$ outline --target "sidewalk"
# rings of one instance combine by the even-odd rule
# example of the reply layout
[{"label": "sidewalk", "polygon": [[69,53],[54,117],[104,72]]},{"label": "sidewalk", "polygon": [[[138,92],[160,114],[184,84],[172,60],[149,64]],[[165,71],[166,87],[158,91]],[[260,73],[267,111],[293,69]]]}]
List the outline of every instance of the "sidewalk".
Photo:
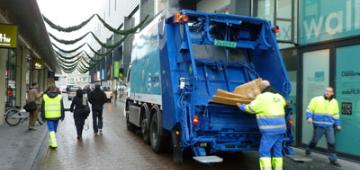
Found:
[{"label": "sidewalk", "polygon": [[285,165],[286,169],[293,170],[293,169],[310,170],[358,170],[360,166],[360,162],[356,162],[352,160],[347,160],[340,157],[339,156],[338,160],[341,165],[341,167],[336,167],[329,164],[329,161],[327,155],[314,152],[312,154],[310,157],[305,157],[305,151],[302,149],[295,148],[296,156],[298,156],[312,159],[311,161],[302,163],[294,161],[290,159],[285,159]]},{"label": "sidewalk", "polygon": [[28,131],[27,127],[28,123],[26,120],[24,123],[14,127],[11,127],[6,124],[0,126],[0,165],[1,165],[0,169],[5,170],[34,170],[38,169],[44,156],[47,149],[46,146],[47,141],[46,126],[44,125],[40,126],[36,125],[37,131]]}]

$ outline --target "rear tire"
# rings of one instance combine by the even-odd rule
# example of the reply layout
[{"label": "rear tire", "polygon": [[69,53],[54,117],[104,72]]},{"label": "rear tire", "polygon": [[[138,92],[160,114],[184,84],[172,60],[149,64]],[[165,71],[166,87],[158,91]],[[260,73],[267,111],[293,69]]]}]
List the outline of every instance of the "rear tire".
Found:
[{"label": "rear tire", "polygon": [[148,124],[148,120],[145,115],[145,118],[142,119],[141,124],[141,130],[144,142],[147,144],[151,143],[150,142],[150,138]]},{"label": "rear tire", "polygon": [[155,105],[154,112],[151,117],[150,128],[150,141],[152,149],[155,153],[160,153],[164,151],[165,151],[166,147],[164,143],[165,138],[163,136],[163,132],[162,123],[160,117],[160,109],[156,106]]},{"label": "rear tire", "polygon": [[15,115],[20,114],[18,110],[14,109],[11,109],[7,111],[5,117],[5,122],[10,126],[17,126],[21,121],[21,119],[19,118],[15,118],[12,116],[17,116]]}]

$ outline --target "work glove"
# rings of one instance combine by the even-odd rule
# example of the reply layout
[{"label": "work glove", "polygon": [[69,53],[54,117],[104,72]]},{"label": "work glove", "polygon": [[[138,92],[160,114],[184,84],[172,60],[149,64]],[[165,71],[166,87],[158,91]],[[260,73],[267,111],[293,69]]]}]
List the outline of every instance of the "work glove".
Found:
[{"label": "work glove", "polygon": [[238,103],[237,106],[238,106],[240,110],[245,112],[246,110],[246,106],[247,105],[243,104]]}]

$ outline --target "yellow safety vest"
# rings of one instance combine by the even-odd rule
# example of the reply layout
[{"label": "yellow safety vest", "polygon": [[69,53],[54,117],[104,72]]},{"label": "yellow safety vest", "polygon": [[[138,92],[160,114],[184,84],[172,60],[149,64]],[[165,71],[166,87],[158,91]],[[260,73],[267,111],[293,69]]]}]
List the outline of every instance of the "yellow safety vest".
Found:
[{"label": "yellow safety vest", "polygon": [[57,118],[61,118],[61,99],[62,99],[61,95],[56,96],[55,98],[50,98],[46,93],[43,97],[44,105],[45,118],[55,119]]},{"label": "yellow safety vest", "polygon": [[322,96],[317,96],[319,97],[315,97],[311,100],[309,105],[307,109],[306,117],[307,119],[312,118],[315,125],[323,127],[331,127],[335,124],[336,126],[340,125],[340,121],[339,108],[338,103],[336,99],[327,100]]},{"label": "yellow safety vest", "polygon": [[256,114],[258,126],[261,132],[266,133],[274,133],[278,134],[285,133],[286,129],[285,116],[285,111],[284,106],[285,108],[286,103],[285,99],[279,94],[278,93],[264,92],[266,93],[259,94],[250,104],[246,105],[246,110],[247,112]]}]

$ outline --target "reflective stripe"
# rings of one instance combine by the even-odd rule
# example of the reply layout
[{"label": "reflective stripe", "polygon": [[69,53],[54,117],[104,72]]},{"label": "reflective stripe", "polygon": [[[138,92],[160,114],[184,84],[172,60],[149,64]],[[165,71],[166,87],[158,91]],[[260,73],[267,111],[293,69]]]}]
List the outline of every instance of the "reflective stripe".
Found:
[{"label": "reflective stripe", "polygon": [[334,124],[331,122],[317,121],[313,121],[313,123],[319,124],[332,125]]},{"label": "reflective stripe", "polygon": [[271,160],[272,165],[273,169],[274,170],[283,170],[283,158],[281,157],[273,157]]},{"label": "reflective stripe", "polygon": [[259,126],[259,129],[275,129],[282,128],[286,128],[286,125],[262,125],[264,126]]},{"label": "reflective stripe", "polygon": [[271,159],[270,157],[262,157],[260,158],[259,159],[260,169],[263,170],[272,170]]},{"label": "reflective stripe", "polygon": [[312,114],[318,115],[331,116],[334,114],[330,113],[314,113]]},{"label": "reflective stripe", "polygon": [[284,118],[284,115],[282,114],[278,115],[257,115],[257,118]]}]

